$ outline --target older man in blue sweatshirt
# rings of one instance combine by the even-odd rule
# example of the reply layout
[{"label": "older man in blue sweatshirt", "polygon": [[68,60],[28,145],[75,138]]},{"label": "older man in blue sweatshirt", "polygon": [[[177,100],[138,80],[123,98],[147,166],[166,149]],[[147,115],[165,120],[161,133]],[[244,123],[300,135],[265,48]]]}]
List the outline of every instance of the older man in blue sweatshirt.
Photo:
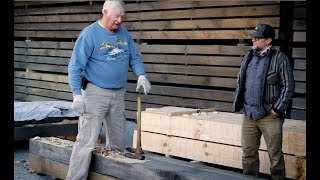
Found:
[{"label": "older man in blue sweatshirt", "polygon": [[107,138],[111,149],[120,152],[124,152],[126,123],[124,97],[126,91],[125,87],[127,83],[128,71],[129,66],[138,77],[137,90],[142,86],[146,95],[151,90],[151,85],[146,77],[143,62],[136,45],[128,31],[122,24],[125,15],[124,4],[121,0],[106,0],[103,6],[102,10],[103,18],[97,21],[82,30],[76,41],[68,68],[69,82],[73,96],[73,105],[75,110],[80,114],[79,121],[78,135],[75,142],[70,160],[68,173],[66,179],[69,180],[87,179],[92,153],[98,138],[103,123],[108,133]]}]

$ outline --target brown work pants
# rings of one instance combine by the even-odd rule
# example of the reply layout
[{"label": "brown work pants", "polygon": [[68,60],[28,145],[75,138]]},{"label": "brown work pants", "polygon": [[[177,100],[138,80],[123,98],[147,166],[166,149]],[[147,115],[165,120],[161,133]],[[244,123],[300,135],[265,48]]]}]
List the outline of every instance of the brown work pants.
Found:
[{"label": "brown work pants", "polygon": [[242,131],[241,138],[241,142],[243,153],[242,158],[243,174],[258,176],[259,170],[259,155],[258,151],[260,146],[261,138],[261,133],[265,140],[270,161],[271,164],[270,169],[272,179],[276,180],[285,179],[285,167],[284,156],[282,150],[282,129],[284,121],[284,118],[280,118],[270,114],[259,120],[253,120],[243,115]]}]

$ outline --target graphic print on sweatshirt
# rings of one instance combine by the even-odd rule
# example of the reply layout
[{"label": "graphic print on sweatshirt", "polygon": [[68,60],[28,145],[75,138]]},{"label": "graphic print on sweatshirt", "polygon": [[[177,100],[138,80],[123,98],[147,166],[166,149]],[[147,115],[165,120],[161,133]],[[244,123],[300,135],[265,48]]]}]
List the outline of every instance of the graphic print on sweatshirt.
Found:
[{"label": "graphic print on sweatshirt", "polygon": [[123,61],[127,59],[128,59],[127,54],[128,54],[125,49],[124,47],[127,46],[127,42],[124,41],[118,38],[115,44],[116,45],[111,45],[113,44],[109,42],[105,42],[100,46],[100,50],[103,51],[102,53],[105,58],[106,56],[106,60],[109,61]]}]

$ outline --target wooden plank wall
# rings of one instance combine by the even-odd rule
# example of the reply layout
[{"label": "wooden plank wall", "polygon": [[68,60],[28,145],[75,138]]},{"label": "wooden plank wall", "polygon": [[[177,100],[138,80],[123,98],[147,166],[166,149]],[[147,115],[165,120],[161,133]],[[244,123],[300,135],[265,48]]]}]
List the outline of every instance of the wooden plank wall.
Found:
[{"label": "wooden plank wall", "polygon": [[294,65],[294,69],[295,85],[296,85],[295,92],[295,97],[293,98],[292,115],[293,117],[305,119],[306,115],[306,60],[307,62],[306,55],[306,2],[294,2],[293,31],[293,46],[292,57]]},{"label": "wooden plank wall", "polygon": [[[213,108],[217,110],[231,112],[235,91],[235,84],[241,60],[251,45],[251,38],[247,34],[248,30],[253,30],[257,23],[268,23],[276,27],[277,39],[280,26],[280,3],[275,1],[163,1],[159,2],[143,1],[125,1],[127,5],[127,16],[124,24],[129,30],[138,45],[144,61],[148,77],[152,84],[152,89],[149,95],[142,97],[142,109],[154,107],[172,106],[198,108]],[[14,25],[15,47],[14,51],[15,83],[15,98],[26,101],[47,100],[72,100],[67,75],[67,67],[75,40],[82,29],[86,26],[100,18],[103,1],[81,1],[70,2],[34,3],[27,4],[30,2],[16,4],[14,12]],[[126,114],[128,119],[135,119],[137,93],[135,92],[136,78],[129,68],[129,78],[126,99]],[[300,111],[296,111],[291,118],[304,119]]]}]

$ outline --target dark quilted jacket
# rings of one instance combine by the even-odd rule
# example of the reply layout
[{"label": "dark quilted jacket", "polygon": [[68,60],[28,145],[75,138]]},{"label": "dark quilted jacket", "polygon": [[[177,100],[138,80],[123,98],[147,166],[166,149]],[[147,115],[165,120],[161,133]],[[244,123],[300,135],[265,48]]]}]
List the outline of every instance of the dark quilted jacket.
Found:
[{"label": "dark quilted jacket", "polygon": [[[273,48],[268,55],[267,60],[269,59],[268,63],[266,67],[263,71],[267,73],[266,77],[262,79],[262,89],[263,94],[261,94],[262,101],[267,113],[272,108],[279,114],[283,116],[286,115],[286,111],[294,93],[294,80],[293,73],[288,57],[283,53]],[[239,111],[243,107],[244,83],[247,66],[250,61],[252,56],[253,50],[251,49],[243,59],[241,64],[240,71],[238,75],[235,99],[233,105],[233,111],[235,112]]]}]

